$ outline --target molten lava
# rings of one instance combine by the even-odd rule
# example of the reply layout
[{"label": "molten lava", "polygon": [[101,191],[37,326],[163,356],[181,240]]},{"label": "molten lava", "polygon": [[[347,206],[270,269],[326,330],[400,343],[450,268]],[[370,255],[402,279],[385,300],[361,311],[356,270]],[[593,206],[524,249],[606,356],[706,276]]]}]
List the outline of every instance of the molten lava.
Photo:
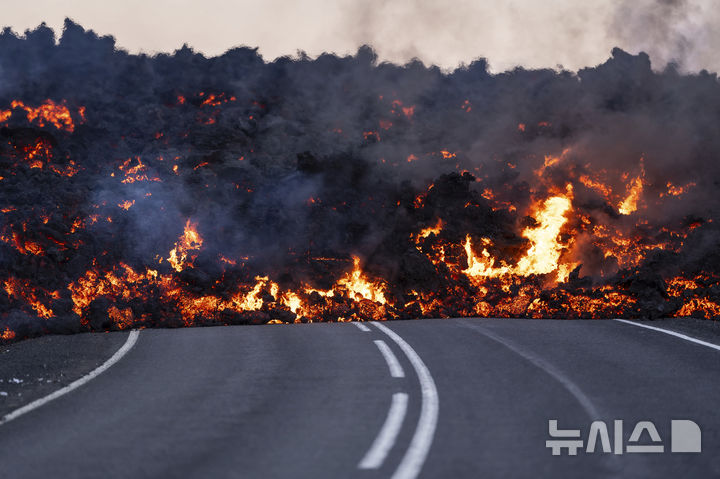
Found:
[{"label": "molten lava", "polygon": [[[65,102],[58,104],[49,99],[37,107],[32,107],[27,105],[21,101],[15,100],[11,102],[10,109],[6,110],[0,110],[0,123],[7,122],[13,115],[14,110],[23,110],[28,121],[40,127],[44,127],[49,123],[59,130],[64,130],[70,133],[74,132],[75,128],[75,124],[71,113]],[[81,107],[78,111],[78,115],[83,122],[84,120],[84,109]]]},{"label": "molten lava", "polygon": [[[62,62],[68,46],[34,46],[23,51],[33,58],[16,64],[56,72],[8,88],[0,116],[0,342],[41,334],[157,327],[460,317],[595,318],[720,317],[719,206],[710,162],[717,144],[710,119],[718,112],[700,93],[682,96],[683,83],[703,85],[692,91],[720,91],[715,77],[654,72],[639,57],[618,55],[610,65],[571,73],[514,71],[494,76],[479,61],[452,74],[417,64],[402,67],[376,64],[372,54],[265,62],[253,50],[239,49],[210,60],[185,48],[173,56],[139,57],[125,53],[91,54],[81,68]],[[706,108],[697,119],[685,117],[667,139],[660,134],[674,114]],[[20,73],[2,77],[11,84]],[[47,58],[32,52],[50,49]]]}]

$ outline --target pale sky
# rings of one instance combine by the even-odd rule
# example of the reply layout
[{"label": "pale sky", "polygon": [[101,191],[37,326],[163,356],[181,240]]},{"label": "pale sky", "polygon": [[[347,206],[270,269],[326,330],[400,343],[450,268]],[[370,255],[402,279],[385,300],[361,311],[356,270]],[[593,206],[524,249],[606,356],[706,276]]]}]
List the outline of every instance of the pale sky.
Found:
[{"label": "pale sky", "polygon": [[60,33],[65,16],[98,33],[114,35],[119,46],[133,52],[172,52],[185,43],[207,55],[217,55],[234,46],[257,46],[267,61],[302,50],[313,56],[325,51],[343,54],[355,52],[358,46],[367,43],[375,48],[381,59],[402,63],[416,57],[427,63],[450,69],[479,57],[487,57],[493,71],[501,71],[520,65],[527,67],[563,67],[573,70],[605,61],[615,45],[634,53],[646,50],[657,70],[673,59],[685,70],[720,70],[720,0],[394,0],[236,0],[131,0],[109,1],[87,0],[0,0],[1,24],[21,33],[44,22]]}]

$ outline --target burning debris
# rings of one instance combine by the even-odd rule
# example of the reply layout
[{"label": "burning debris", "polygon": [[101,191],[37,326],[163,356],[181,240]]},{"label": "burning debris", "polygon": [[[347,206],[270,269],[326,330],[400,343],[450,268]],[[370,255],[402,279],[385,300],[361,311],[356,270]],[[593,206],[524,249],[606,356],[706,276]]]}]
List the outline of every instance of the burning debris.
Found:
[{"label": "burning debris", "polygon": [[0,38],[0,342],[43,333],[142,327],[470,316],[556,318],[720,316],[720,270],[716,157],[720,152],[717,133],[720,87],[714,74],[681,75],[671,68],[653,73],[648,57],[615,50],[607,63],[575,73],[521,70],[491,76],[483,59],[448,74],[416,62],[403,66],[377,63],[372,50],[362,47],[354,57],[285,58],[266,64],[254,49],[238,48],[210,60],[185,47],[172,55],[130,55],[114,48],[114,39],[95,35],[68,21],[59,43],[44,25],[20,38],[6,30]]}]

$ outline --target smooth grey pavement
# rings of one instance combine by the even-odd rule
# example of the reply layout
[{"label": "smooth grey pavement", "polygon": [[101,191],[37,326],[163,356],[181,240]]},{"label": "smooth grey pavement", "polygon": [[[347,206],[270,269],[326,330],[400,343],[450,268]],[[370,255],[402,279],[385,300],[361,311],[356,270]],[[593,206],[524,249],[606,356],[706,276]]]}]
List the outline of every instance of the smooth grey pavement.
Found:
[{"label": "smooth grey pavement", "polygon": [[[279,325],[258,327],[225,327],[142,331],[134,347],[108,370],[77,389],[0,426],[0,477],[5,478],[156,478],[388,477],[414,471],[403,467],[415,460],[422,478],[529,477],[720,477],[720,374],[720,351],[659,332],[615,321],[490,320],[460,319],[383,322],[413,350],[431,377],[437,400],[437,415],[433,416],[433,393],[404,348],[388,333],[370,323],[364,330],[352,324]],[[549,419],[557,419],[560,429],[581,429],[584,442],[592,420],[606,421],[613,441],[613,420],[623,420],[626,444],[637,421],[652,421],[660,434],[666,453],[619,454],[578,451],[577,456],[553,456],[546,446]],[[3,381],[20,377],[34,386],[37,374],[58,374],[39,371],[37,356],[58,354],[51,344],[64,338],[42,338],[42,342],[20,343],[3,348],[14,360],[0,366]],[[357,468],[383,429],[392,403],[396,414],[406,394],[406,413],[396,417],[397,435],[377,469]],[[702,430],[702,453],[670,453],[670,422],[675,419],[692,419]],[[691,320],[641,323],[676,331],[720,345],[718,323]],[[79,377],[102,362],[124,343],[127,332],[86,336],[86,342],[103,335],[102,344],[88,345],[99,357],[68,373]],[[29,401],[48,393],[45,382],[41,391],[29,386],[22,396]],[[383,341],[399,364],[389,365],[392,360],[376,341]],[[431,441],[426,455],[419,447],[423,435]],[[0,398],[3,414],[9,412],[7,402]],[[647,434],[640,442],[651,444]]]}]

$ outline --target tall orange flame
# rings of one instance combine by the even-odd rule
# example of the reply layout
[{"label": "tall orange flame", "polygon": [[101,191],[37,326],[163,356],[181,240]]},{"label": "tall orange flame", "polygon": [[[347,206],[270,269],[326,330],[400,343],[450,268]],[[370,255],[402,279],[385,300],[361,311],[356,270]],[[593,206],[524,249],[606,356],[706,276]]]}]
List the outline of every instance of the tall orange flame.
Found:
[{"label": "tall orange flame", "polygon": [[183,234],[178,241],[175,246],[170,252],[167,260],[176,271],[180,272],[186,267],[193,267],[192,262],[196,256],[190,254],[191,251],[199,250],[202,246],[203,240],[197,231],[197,223],[193,223],[188,219],[185,226]]}]

